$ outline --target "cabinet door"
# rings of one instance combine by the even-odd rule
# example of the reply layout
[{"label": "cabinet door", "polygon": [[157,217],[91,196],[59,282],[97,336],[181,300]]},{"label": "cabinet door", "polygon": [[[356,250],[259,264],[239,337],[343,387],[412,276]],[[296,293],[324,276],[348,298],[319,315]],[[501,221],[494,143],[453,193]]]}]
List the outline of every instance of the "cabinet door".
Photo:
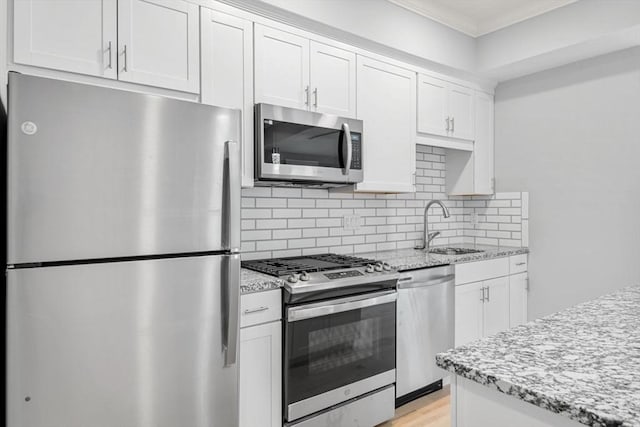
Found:
[{"label": "cabinet door", "polygon": [[489,336],[508,329],[509,327],[509,277],[501,277],[483,282],[483,285],[487,288],[486,299],[484,303],[484,332],[483,336]]},{"label": "cabinet door", "polygon": [[208,104],[238,109],[242,110],[242,187],[253,187],[253,181],[253,63],[253,25],[250,21],[207,9],[202,7],[201,20],[201,57],[202,71],[201,102]]},{"label": "cabinet door", "polygon": [[416,73],[362,56],[357,57],[357,93],[358,119],[363,120],[363,182],[355,186],[355,191],[368,192],[414,192],[415,155],[416,97]]},{"label": "cabinet door", "polygon": [[14,62],[24,64],[90,75],[115,79],[117,74],[116,60],[117,50],[117,0],[72,0],[58,1],[14,0]]},{"label": "cabinet door", "polygon": [[476,92],[475,113],[475,136],[473,158],[474,182],[473,194],[494,194],[494,100],[492,95],[480,92]]},{"label": "cabinet door", "polygon": [[448,105],[448,83],[442,80],[419,74],[417,95],[418,99],[418,111],[417,126],[418,132],[444,136],[448,136],[448,124],[447,119],[449,118]]},{"label": "cabinet door", "polygon": [[311,98],[311,110],[320,112],[355,118],[356,114],[356,57],[355,53],[320,43],[311,41],[310,46],[310,85],[312,93]]},{"label": "cabinet door", "polygon": [[457,138],[470,140],[474,140],[474,126],[475,122],[474,107],[474,90],[457,85],[450,84],[449,95],[449,114],[452,120],[449,135]]},{"label": "cabinet door", "polygon": [[309,78],[309,40],[292,34],[256,24],[255,29],[255,103],[266,103],[296,108],[307,109],[310,97]]},{"label": "cabinet door", "polygon": [[510,311],[510,328],[527,322],[527,311],[528,289],[528,274],[527,272],[509,276],[509,297],[510,301],[509,305]]},{"label": "cabinet door", "polygon": [[282,423],[281,410],[281,350],[281,321],[243,328],[240,332],[240,360],[239,365],[240,389],[240,427],[281,427]]},{"label": "cabinet door", "polygon": [[180,0],[118,0],[118,60],[119,80],[193,93],[198,93],[200,88],[199,79],[199,9],[197,5]]},{"label": "cabinet door", "polygon": [[462,285],[455,286],[455,347],[460,346],[481,338],[483,334],[483,281]]}]

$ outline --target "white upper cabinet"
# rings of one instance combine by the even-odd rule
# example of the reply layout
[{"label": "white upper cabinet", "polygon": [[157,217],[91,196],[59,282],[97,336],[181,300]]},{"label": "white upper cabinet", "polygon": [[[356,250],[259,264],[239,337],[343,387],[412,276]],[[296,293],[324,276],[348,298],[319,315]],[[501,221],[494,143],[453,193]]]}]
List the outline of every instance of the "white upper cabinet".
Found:
[{"label": "white upper cabinet", "polygon": [[317,42],[280,30],[256,24],[255,29],[255,102],[272,104],[349,117],[356,117],[356,55],[352,52],[322,43]]},{"label": "white upper cabinet", "polygon": [[117,77],[116,53],[117,47],[117,0],[70,0],[64,1],[14,0],[14,63],[36,66],[113,79]]},{"label": "white upper cabinet", "polygon": [[356,117],[356,55],[351,52],[321,43],[310,41],[310,67],[311,111],[334,114],[345,117]]},{"label": "white upper cabinet", "polygon": [[475,123],[474,160],[474,173],[473,194],[494,194],[494,97],[488,94],[475,91]]},{"label": "white upper cabinet", "polygon": [[418,81],[418,117],[417,128],[418,132],[433,135],[468,140],[473,140],[475,123],[474,108],[474,90],[433,77],[420,74]]},{"label": "white upper cabinet", "polygon": [[470,140],[474,139],[474,127],[475,122],[474,107],[474,90],[458,85],[450,84],[448,93],[449,97],[450,130],[448,135],[456,138]]},{"label": "white upper cabinet", "polygon": [[199,74],[200,35],[199,30],[199,6],[180,0],[118,0],[118,59],[120,80],[188,92],[198,93],[200,89]]},{"label": "white upper cabinet", "polygon": [[448,123],[449,119],[448,102],[448,83],[442,80],[418,74],[418,132],[442,136],[448,136]]},{"label": "white upper cabinet", "polygon": [[309,40],[286,32],[255,24],[255,103],[266,103],[295,108],[306,109],[309,105],[310,94],[309,79]]},{"label": "white upper cabinet", "polygon": [[355,191],[366,192],[415,192],[415,122],[416,76],[414,72],[372,59],[357,55],[357,91],[358,119],[363,120],[363,182],[355,186]]},{"label": "white upper cabinet", "polygon": [[447,193],[451,195],[489,195],[494,193],[494,103],[493,96],[476,90],[474,94],[475,100],[474,105],[475,139],[472,152],[452,149],[447,151],[446,162],[446,183]]},{"label": "white upper cabinet", "polygon": [[202,72],[201,99],[203,103],[242,110],[242,186],[247,187],[253,186],[253,29],[253,22],[205,8],[201,8],[201,60]]}]

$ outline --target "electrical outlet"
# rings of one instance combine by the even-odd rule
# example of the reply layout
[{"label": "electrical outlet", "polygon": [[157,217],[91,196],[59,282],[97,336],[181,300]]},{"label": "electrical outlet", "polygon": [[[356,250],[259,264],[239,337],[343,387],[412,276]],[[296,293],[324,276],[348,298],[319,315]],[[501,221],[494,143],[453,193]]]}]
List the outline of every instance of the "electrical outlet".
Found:
[{"label": "electrical outlet", "polygon": [[355,215],[345,215],[343,218],[343,228],[347,230],[355,230],[359,229],[361,217],[357,214],[353,214]]},{"label": "electrical outlet", "polygon": [[471,223],[474,227],[478,225],[479,221],[479,218],[477,213],[476,212],[472,212],[470,217]]}]

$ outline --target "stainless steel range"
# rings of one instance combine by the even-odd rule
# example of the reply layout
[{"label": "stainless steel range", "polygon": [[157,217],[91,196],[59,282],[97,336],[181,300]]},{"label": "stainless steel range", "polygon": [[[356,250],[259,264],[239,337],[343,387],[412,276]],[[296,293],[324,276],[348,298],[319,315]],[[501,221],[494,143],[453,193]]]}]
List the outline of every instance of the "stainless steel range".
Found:
[{"label": "stainless steel range", "polygon": [[284,293],[284,355],[283,360],[284,384],[284,421],[286,426],[306,427],[326,425],[354,426],[374,426],[393,417],[395,404],[396,292],[398,273],[387,264],[357,257],[331,254],[305,256],[242,262],[244,267],[282,278],[285,282]]}]

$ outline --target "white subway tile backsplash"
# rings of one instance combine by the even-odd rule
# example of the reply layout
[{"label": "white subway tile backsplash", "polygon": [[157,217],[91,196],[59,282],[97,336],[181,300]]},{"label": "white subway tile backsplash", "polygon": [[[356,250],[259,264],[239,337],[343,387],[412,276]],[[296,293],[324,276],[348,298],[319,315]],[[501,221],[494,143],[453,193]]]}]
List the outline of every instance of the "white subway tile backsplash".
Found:
[{"label": "white subway tile backsplash", "polygon": [[[492,196],[447,196],[445,190],[445,168],[446,150],[422,145],[417,147],[416,157],[417,193],[387,194],[354,193],[343,190],[256,187],[242,190],[241,232],[243,259],[251,259],[333,252],[349,254],[400,248],[411,248],[422,242],[423,208],[430,199],[442,199],[452,215],[448,220],[443,217],[440,209],[436,207],[429,212],[430,230],[441,232],[433,244],[457,244],[462,243],[519,246],[528,246],[528,193],[498,193]],[[353,229],[344,229],[343,220],[346,215],[357,215],[359,226]],[[471,213],[477,214],[477,224],[471,224]]]}]

